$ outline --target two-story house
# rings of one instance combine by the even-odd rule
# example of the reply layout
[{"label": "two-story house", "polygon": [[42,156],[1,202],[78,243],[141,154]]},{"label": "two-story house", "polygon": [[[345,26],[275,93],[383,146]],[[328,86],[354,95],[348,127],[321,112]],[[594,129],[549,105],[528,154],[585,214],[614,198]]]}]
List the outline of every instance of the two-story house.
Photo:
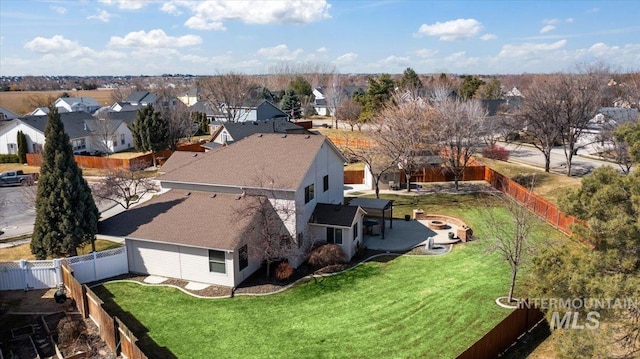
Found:
[{"label": "two-story house", "polygon": [[292,134],[255,134],[228,146],[204,153],[175,152],[161,169],[166,173],[159,178],[163,187],[169,191],[123,213],[101,222],[100,234],[125,238],[131,272],[142,273],[226,286],[236,286],[259,268],[264,258],[258,245],[246,242],[262,227],[261,214],[253,210],[262,199],[268,199],[274,214],[281,222],[283,240],[295,241],[298,250],[286,258],[295,268],[305,260],[305,249],[313,242],[329,241],[340,245],[349,259],[354,255],[358,244],[362,242],[362,219],[365,212],[358,207],[343,206],[343,168],[345,159],[338,149],[324,136]]}]

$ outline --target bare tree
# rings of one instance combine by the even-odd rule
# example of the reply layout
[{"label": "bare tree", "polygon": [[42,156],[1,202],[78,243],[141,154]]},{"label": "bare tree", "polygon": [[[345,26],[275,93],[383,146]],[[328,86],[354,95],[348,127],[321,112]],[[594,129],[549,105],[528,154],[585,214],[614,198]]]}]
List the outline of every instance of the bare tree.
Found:
[{"label": "bare tree", "polygon": [[394,157],[393,154],[389,154],[382,150],[377,143],[373,143],[369,146],[350,146],[349,141],[349,137],[345,136],[346,142],[346,146],[342,149],[347,158],[354,158],[363,163],[367,166],[372,175],[376,198],[379,198],[379,185],[381,177],[391,169],[397,166],[398,162],[398,157]]},{"label": "bare tree", "polygon": [[246,108],[246,103],[251,97],[251,91],[256,87],[249,76],[242,74],[230,72],[226,74],[220,74],[203,78],[199,81],[200,93],[206,103],[225,114],[227,122],[236,122],[244,120],[249,113]]},{"label": "bare tree", "polygon": [[432,133],[435,137],[435,142],[440,148],[439,154],[444,166],[454,174],[455,188],[459,190],[459,181],[463,179],[464,173],[473,155],[478,150],[480,143],[479,134],[487,115],[487,111],[478,100],[463,101],[446,96],[445,91],[437,91],[436,98],[433,104],[438,121],[434,122],[434,129]]},{"label": "bare tree", "polygon": [[414,101],[410,102],[403,102],[395,98],[377,114],[371,119],[371,136],[378,146],[379,150],[384,152],[389,157],[397,160],[397,165],[405,174],[407,186],[407,191],[410,191],[410,182],[411,178],[420,165],[423,154],[426,149],[427,138],[431,137],[430,133],[433,129],[433,112],[429,107],[422,103]]},{"label": "bare tree", "polygon": [[[533,83],[525,95],[526,100],[518,117],[521,120],[520,125],[524,126],[524,130],[527,137],[536,148],[541,151],[545,159],[545,171],[549,173],[550,167],[551,151],[556,143],[560,140],[561,135],[560,126],[561,104],[557,99],[556,86],[557,78],[551,77],[543,78],[539,77]],[[516,128],[513,130],[520,130]]]},{"label": "bare tree", "polygon": [[[326,88],[325,92],[325,96],[326,106],[329,113],[334,119],[336,130],[338,127],[338,122],[340,119],[337,112],[341,111],[344,105],[348,105],[346,102],[350,100],[345,92],[341,83],[341,75],[337,73],[334,73],[330,81],[330,83]],[[353,130],[353,125],[354,124],[350,123],[352,132]],[[347,109],[347,113],[349,112]],[[357,118],[359,116],[359,112]]]},{"label": "bare tree", "polygon": [[560,106],[560,113],[558,119],[558,125],[560,129],[562,143],[566,160],[566,175],[571,177],[572,161],[573,157],[577,152],[579,148],[578,141],[586,129],[589,122],[597,113],[601,105],[601,97],[608,73],[607,69],[598,64],[579,68],[580,72],[577,74],[566,74],[561,76],[555,83],[554,94]]},{"label": "bare tree", "polygon": [[113,144],[118,140],[115,137],[117,129],[121,122],[122,121],[111,119],[107,111],[103,111],[98,114],[96,119],[90,123],[92,135],[91,137],[94,147],[105,153],[109,156],[113,152],[114,148]]},{"label": "bare tree", "polygon": [[112,102],[116,103],[117,102],[122,102],[134,92],[135,88],[130,86],[126,86],[128,87],[118,87],[111,91],[111,98]]},{"label": "bare tree", "polygon": [[272,264],[277,261],[290,258],[297,253],[302,244],[297,243],[286,224],[296,223],[295,201],[274,190],[259,185],[249,193],[243,192],[239,198],[245,198],[235,209],[236,215],[240,218],[246,217],[251,219],[249,227],[245,233],[244,237],[251,252],[259,254],[266,264],[267,277],[270,276]]},{"label": "bare tree", "polygon": [[536,222],[536,216],[526,207],[531,204],[529,195],[522,204],[510,196],[501,194],[494,197],[498,200],[507,211],[507,215],[502,215],[493,209],[485,211],[488,215],[488,221],[489,234],[495,242],[488,247],[488,251],[496,251],[509,263],[511,274],[508,296],[508,303],[513,302],[513,297],[518,271],[520,267],[527,257],[531,249],[529,243],[529,239]]},{"label": "bare tree", "polygon": [[182,138],[186,138],[190,139],[194,134],[196,129],[192,120],[187,106],[174,96],[172,95],[168,94],[162,97],[160,105],[158,109],[161,115],[168,123],[168,131],[167,136],[169,149],[173,151],[177,149],[179,143]]},{"label": "bare tree", "polygon": [[146,173],[140,169],[135,168],[129,171],[121,168],[109,170],[96,187],[92,191],[95,197],[102,201],[109,201],[121,206],[126,210],[132,205],[139,202],[144,195],[148,193],[158,192],[160,189],[155,180]]},{"label": "bare tree", "polygon": [[360,121],[359,117],[362,110],[362,105],[359,103],[351,99],[347,99],[342,102],[340,106],[335,109],[334,113],[336,128],[337,128],[339,120],[348,124],[353,132],[355,124],[356,126]]}]

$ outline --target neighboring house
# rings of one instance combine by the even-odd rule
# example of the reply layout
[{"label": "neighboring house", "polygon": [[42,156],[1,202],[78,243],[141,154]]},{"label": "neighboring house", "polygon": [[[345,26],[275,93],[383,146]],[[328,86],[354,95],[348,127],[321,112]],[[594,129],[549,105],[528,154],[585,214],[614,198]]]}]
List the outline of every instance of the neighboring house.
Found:
[{"label": "neighboring house", "polygon": [[[247,121],[262,121],[280,118],[288,119],[289,116],[278,107],[268,100],[263,99],[255,101],[251,101],[236,109],[241,113],[238,122]],[[225,107],[220,110],[225,113]]]},{"label": "neighboring house", "polygon": [[[323,136],[288,134],[255,134],[228,146],[204,153],[175,152],[160,170],[166,173],[159,178],[163,187],[171,190],[138,206],[102,222],[100,226],[100,234],[125,238],[131,272],[157,275],[232,287],[236,286],[260,267],[263,259],[255,243],[249,243],[247,239],[256,234],[261,224],[259,214],[253,218],[242,213],[251,213],[259,197],[268,199],[273,213],[280,222],[286,239],[299,246],[298,252],[287,258],[292,266],[297,267],[303,261],[306,248],[316,241],[331,241],[341,246],[348,258],[352,257],[363,238],[362,223],[364,212],[357,207],[343,205],[343,167],[346,160],[337,148]],[[284,208],[291,208],[290,215],[285,214]]]},{"label": "neighboring house", "polygon": [[158,94],[146,91],[137,91],[132,93],[126,98],[121,102],[136,106],[140,106],[144,107],[150,104],[155,105],[157,101],[160,97]]},{"label": "neighboring house", "polygon": [[[99,119],[86,112],[68,112],[59,114],[64,125],[65,132],[69,135],[74,153],[79,154],[86,154],[98,152],[119,152],[132,147],[133,143],[132,135],[127,125],[135,116],[135,112],[123,113],[109,113],[113,117],[106,119]],[[21,131],[26,135],[28,153],[40,153],[44,147],[45,139],[44,131],[48,120],[47,114],[38,116],[26,116],[12,120],[0,129],[0,154],[10,154],[17,153],[17,132]]]},{"label": "neighboring house", "polygon": [[189,90],[185,93],[176,97],[181,101],[185,104],[185,105],[190,107],[194,105],[198,102],[199,96],[199,90],[197,87]]},{"label": "neighboring house", "polygon": [[213,140],[208,143],[203,145],[203,147],[211,149],[221,145],[233,143],[257,133],[263,133],[304,134],[308,132],[305,129],[285,119],[274,119],[276,120],[249,122],[245,121],[232,123],[228,122],[223,123],[219,126],[217,126],[215,131],[211,133]]},{"label": "neighboring house", "polygon": [[96,100],[90,97],[68,97],[64,98],[60,98],[55,101],[54,105],[58,110],[60,112],[79,112],[81,111],[89,113],[93,113],[99,109],[100,107]]},{"label": "neighboring house", "polygon": [[[47,107],[38,107],[35,109],[30,113],[29,112],[29,116],[44,116],[48,114],[49,112],[49,108]],[[64,110],[60,111],[63,112],[67,112]]]},{"label": "neighboring house", "polygon": [[[29,153],[38,153],[42,151],[45,141],[45,127],[49,117],[45,115],[39,116],[26,116],[12,120],[8,125],[0,129],[0,154],[10,154],[17,149],[17,135],[18,131],[22,131],[25,135],[27,140],[27,148]],[[60,114],[64,127],[65,131],[69,136],[74,152],[90,152],[95,150],[92,148],[91,133],[85,121],[94,119],[91,114],[84,112],[70,112]]]},{"label": "neighboring house", "polygon": [[583,130],[578,142],[579,145],[583,146],[594,143],[598,143],[602,147],[608,147],[613,145],[605,139],[609,136],[605,136],[605,133],[613,130],[620,125],[627,123],[635,123],[639,120],[638,116],[639,114],[638,109],[621,107],[604,107],[599,110],[597,115],[589,121],[587,129]]},{"label": "neighboring house", "polygon": [[325,89],[321,87],[317,88],[314,88],[312,91],[314,98],[314,108],[316,113],[321,116],[330,116],[331,112],[327,105],[327,100],[325,94]]},{"label": "neighboring house", "polygon": [[505,98],[515,97],[524,98],[524,97],[520,91],[515,86],[504,94]]},{"label": "neighboring house", "polygon": [[0,121],[7,121],[12,120],[19,117],[18,115],[9,110],[5,108],[0,106]]}]

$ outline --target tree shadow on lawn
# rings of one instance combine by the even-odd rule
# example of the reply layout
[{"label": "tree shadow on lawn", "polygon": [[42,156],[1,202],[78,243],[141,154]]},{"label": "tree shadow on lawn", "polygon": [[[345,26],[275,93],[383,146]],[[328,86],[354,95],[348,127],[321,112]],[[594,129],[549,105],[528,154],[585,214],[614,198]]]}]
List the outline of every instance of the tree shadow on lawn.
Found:
[{"label": "tree shadow on lawn", "polygon": [[177,359],[177,356],[171,352],[168,348],[160,346],[151,339],[148,335],[148,329],[141,323],[130,313],[119,307],[113,299],[114,295],[107,289],[102,285],[91,288],[99,297],[104,303],[103,305],[105,310],[112,316],[118,317],[138,339],[137,345],[148,358],[158,358]]}]

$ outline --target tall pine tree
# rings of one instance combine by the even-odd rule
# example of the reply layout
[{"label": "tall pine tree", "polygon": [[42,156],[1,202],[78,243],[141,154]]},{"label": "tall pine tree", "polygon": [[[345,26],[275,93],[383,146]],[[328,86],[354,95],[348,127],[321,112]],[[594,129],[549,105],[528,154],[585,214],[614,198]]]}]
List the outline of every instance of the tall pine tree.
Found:
[{"label": "tall pine tree", "polygon": [[155,152],[166,149],[168,145],[168,140],[169,126],[168,121],[161,116],[159,112],[154,110],[151,104],[139,110],[134,121],[129,127],[133,136],[135,148],[139,151],[151,151],[153,159],[153,166],[156,167],[156,161]]},{"label": "tall pine tree", "polygon": [[17,136],[17,140],[18,152],[19,162],[23,164],[27,162],[26,160],[27,146],[27,142],[25,134],[21,131],[18,131]]},{"label": "tall pine tree", "polygon": [[281,110],[289,115],[293,119],[298,119],[302,117],[302,113],[301,104],[299,98],[293,89],[288,89],[285,93],[282,99],[281,104]]},{"label": "tall pine tree", "polygon": [[90,189],[73,157],[73,152],[69,137],[64,131],[64,127],[56,107],[50,106],[48,120],[45,130],[45,144],[43,153],[36,200],[36,217],[31,245],[31,251],[37,258],[73,256],[77,254],[77,248],[87,243],[93,243],[97,229],[99,213],[92,197]]}]

